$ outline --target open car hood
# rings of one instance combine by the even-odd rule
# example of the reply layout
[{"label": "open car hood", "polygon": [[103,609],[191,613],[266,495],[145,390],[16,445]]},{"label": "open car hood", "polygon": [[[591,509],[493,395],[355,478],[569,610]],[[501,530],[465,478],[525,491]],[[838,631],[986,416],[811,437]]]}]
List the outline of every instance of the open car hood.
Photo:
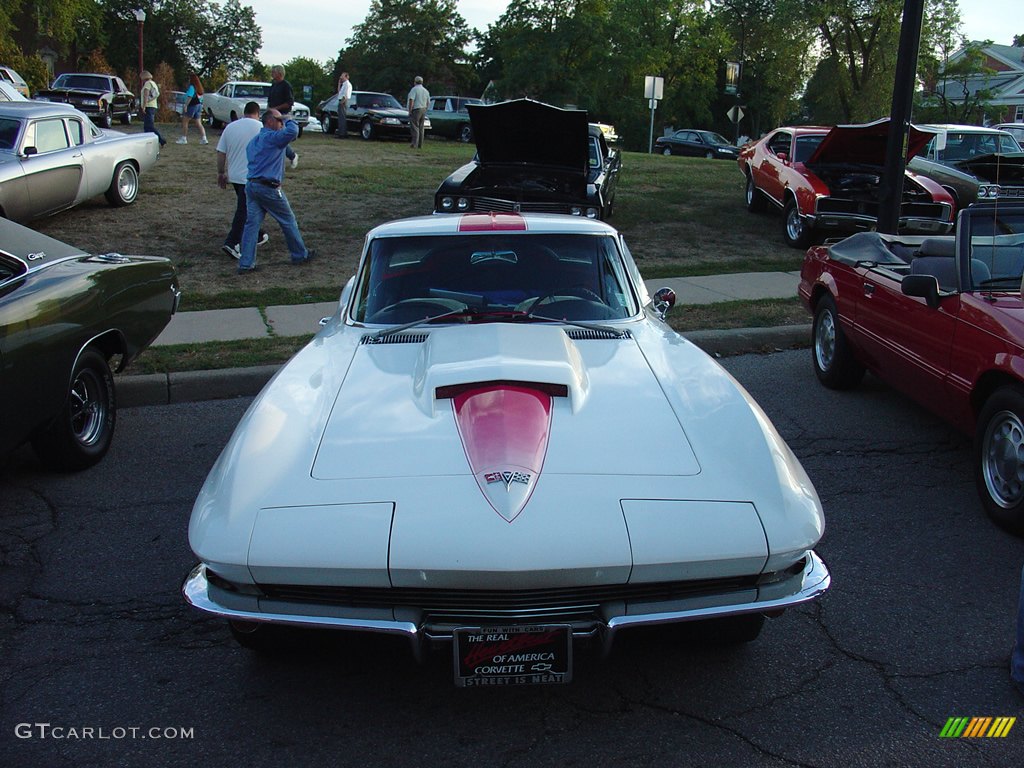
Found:
[{"label": "open car hood", "polygon": [[[884,167],[889,130],[890,118],[885,118],[868,124],[835,126],[828,133],[808,160],[806,164],[825,163],[866,164]],[[906,159],[907,161],[919,153],[934,135],[921,130],[911,124]]]},{"label": "open car hood", "polygon": [[993,154],[981,155],[958,162],[957,166],[962,168],[979,178],[993,183],[1019,185],[1024,183],[1024,153],[1013,153],[1011,154]]},{"label": "open car hood", "polygon": [[467,105],[477,149],[478,160],[481,165],[529,164],[569,170],[586,175],[588,168],[588,116],[585,110],[566,110],[526,98],[492,105]]}]

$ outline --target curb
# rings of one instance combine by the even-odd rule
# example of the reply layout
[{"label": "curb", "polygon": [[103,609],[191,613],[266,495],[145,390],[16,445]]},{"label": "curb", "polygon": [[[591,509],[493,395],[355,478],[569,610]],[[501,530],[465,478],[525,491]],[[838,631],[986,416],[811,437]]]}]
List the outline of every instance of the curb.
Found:
[{"label": "curb", "polygon": [[[241,368],[165,373],[116,377],[117,402],[120,407],[132,407],[160,405],[255,396],[281,367],[279,364]],[[715,358],[752,353],[762,353],[809,346],[811,325],[796,325],[765,328],[696,331],[684,334],[687,339]]]}]

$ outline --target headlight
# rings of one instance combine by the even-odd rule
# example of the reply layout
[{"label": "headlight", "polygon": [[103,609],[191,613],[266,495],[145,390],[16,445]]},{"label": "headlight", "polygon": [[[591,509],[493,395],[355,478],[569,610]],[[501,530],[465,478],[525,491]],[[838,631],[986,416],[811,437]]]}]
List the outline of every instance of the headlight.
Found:
[{"label": "headlight", "polygon": [[440,208],[444,211],[451,211],[454,206],[454,201],[452,197],[445,197],[441,198]]},{"label": "headlight", "polygon": [[44,96],[35,96],[34,99],[43,102],[49,102],[50,100],[48,97]]},{"label": "headlight", "polygon": [[457,208],[461,211],[465,211],[469,209],[469,199],[462,197],[460,197],[457,202]]},{"label": "headlight", "polygon": [[381,120],[381,124],[392,125],[400,125],[401,121],[397,118],[391,117],[386,117]]},{"label": "headlight", "polygon": [[984,184],[979,186],[978,197],[981,198],[997,198],[999,195],[999,189],[998,185],[990,185]]},{"label": "headlight", "polygon": [[586,208],[586,217],[592,219],[598,219],[598,209],[591,207]]},{"label": "headlight", "polygon": [[579,206],[570,206],[570,214],[574,216],[582,216],[582,208]]},{"label": "headlight", "polygon": [[84,99],[80,102],[86,106],[96,106],[100,104],[100,102],[94,99]]}]

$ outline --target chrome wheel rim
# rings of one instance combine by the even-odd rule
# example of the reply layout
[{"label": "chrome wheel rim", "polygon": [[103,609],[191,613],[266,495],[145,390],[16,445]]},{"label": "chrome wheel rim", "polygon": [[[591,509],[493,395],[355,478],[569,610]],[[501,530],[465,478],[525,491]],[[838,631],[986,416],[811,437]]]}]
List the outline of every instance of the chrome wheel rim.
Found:
[{"label": "chrome wheel rim", "polygon": [[790,239],[795,242],[800,239],[803,231],[803,224],[795,207],[791,207],[787,213],[786,226],[787,234]]},{"label": "chrome wheel rim", "polygon": [[89,367],[80,371],[73,383],[69,395],[69,406],[71,430],[76,440],[85,447],[95,445],[102,437],[109,409],[105,396],[105,389],[99,375]]},{"label": "chrome wheel rim", "polygon": [[118,190],[120,198],[126,202],[130,202],[135,199],[138,191],[138,177],[133,167],[127,164],[122,170],[118,178]]},{"label": "chrome wheel rim", "polygon": [[1019,504],[1024,496],[1024,426],[1016,414],[1010,411],[1001,411],[994,415],[987,426],[984,438],[981,458],[983,475],[987,491],[994,503],[1003,508],[1011,508]]},{"label": "chrome wheel rim", "polygon": [[754,187],[752,179],[748,176],[746,187],[746,201],[749,206],[752,202],[754,194]]},{"label": "chrome wheel rim", "polygon": [[826,372],[830,369],[834,359],[836,340],[836,331],[834,317],[831,311],[824,310],[820,316],[815,334],[814,351],[816,360],[819,370]]}]

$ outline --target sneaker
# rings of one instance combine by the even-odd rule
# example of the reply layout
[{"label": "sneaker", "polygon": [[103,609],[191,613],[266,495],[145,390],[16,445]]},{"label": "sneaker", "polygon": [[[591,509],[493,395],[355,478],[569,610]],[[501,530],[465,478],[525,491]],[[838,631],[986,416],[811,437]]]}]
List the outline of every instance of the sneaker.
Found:
[{"label": "sneaker", "polygon": [[222,251],[236,260],[240,260],[240,252],[238,246],[234,246],[229,244],[224,244],[222,247]]},{"label": "sneaker", "polygon": [[292,263],[294,265],[301,265],[306,264],[311,261],[316,257],[316,250],[307,250],[307,254],[305,258],[297,260],[293,260]]},{"label": "sneaker", "polygon": [[264,232],[260,232],[259,237],[256,244],[258,246],[265,244],[269,241],[269,237],[268,233]]},{"label": "sneaker", "polygon": [[208,139],[204,137],[199,142],[199,144],[204,145],[210,144],[209,143]]},{"label": "sneaker", "polygon": [[290,167],[293,169],[297,168],[298,162],[299,157],[297,153],[295,153],[292,158],[290,162]]},{"label": "sneaker", "polygon": [[187,137],[182,136],[177,139],[176,143],[179,144],[187,144],[188,142]]}]

